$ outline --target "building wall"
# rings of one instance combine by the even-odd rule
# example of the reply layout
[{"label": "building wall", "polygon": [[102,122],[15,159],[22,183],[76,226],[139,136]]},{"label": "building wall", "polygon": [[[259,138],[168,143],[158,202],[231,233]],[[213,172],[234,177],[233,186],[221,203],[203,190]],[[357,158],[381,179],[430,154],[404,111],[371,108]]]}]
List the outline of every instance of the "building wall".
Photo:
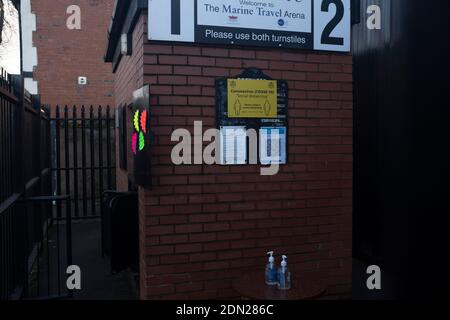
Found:
[{"label": "building wall", "polygon": [[[116,89],[117,102],[131,101],[131,81],[136,90],[141,84],[151,84],[151,125],[155,140],[152,151],[153,190],[139,189],[140,212],[141,299],[191,298],[230,298],[238,296],[232,289],[232,280],[246,271],[263,270],[266,262],[265,252],[274,249],[277,255],[287,254],[292,268],[301,274],[310,271],[318,272],[327,284],[329,296],[349,297],[351,290],[352,161],[352,59],[350,55],[322,53],[277,49],[232,48],[168,43],[148,43],[146,33],[146,17],[141,18],[135,31],[143,35],[143,59],[138,47],[132,57],[123,60],[116,76]],[[214,166],[198,165],[174,166],[169,156],[175,143],[170,141],[171,133],[178,128],[193,130],[193,121],[203,120],[204,130],[215,127],[215,78],[237,76],[245,67],[259,67],[272,78],[289,80],[289,163],[281,167],[280,174],[273,176],[261,176],[259,166]],[[130,70],[136,62],[143,63],[142,82],[140,71]],[[126,181],[126,173],[120,172],[122,184]]]},{"label": "building wall", "polygon": [[[114,87],[115,101],[115,105],[118,107],[129,107],[132,102],[132,92],[144,85],[144,72],[143,65],[145,57],[144,54],[144,29],[145,25],[144,20],[145,18],[142,14],[136,26],[133,31],[132,42],[132,54],[129,56],[123,56],[117,68],[115,75]],[[128,187],[128,172],[132,170],[132,156],[131,152],[127,152],[127,165],[128,171],[123,171],[118,166],[117,171],[117,189],[120,191],[127,191]],[[127,132],[132,132],[131,121],[127,121],[128,125]],[[131,138],[128,136],[127,146],[131,146]],[[131,113],[129,109],[127,108],[127,116],[130,120]],[[119,150],[119,141],[116,141],[117,145],[117,150]],[[120,163],[119,158],[117,158],[116,163]],[[128,151],[132,149],[126,147]],[[119,157],[119,152],[115,155]],[[118,130],[116,135],[119,136]]]},{"label": "building wall", "polygon": [[[35,14],[32,13],[30,0],[22,0],[20,3],[21,24],[22,56],[22,70],[27,73],[32,72],[37,64],[37,52],[36,48],[33,43],[33,34],[36,30],[36,19]],[[38,88],[37,81],[30,77],[25,77],[24,82],[25,89],[32,94],[38,94]]]},{"label": "building wall", "polygon": [[[103,59],[107,41],[107,31],[110,23],[114,0],[81,0],[77,1],[69,0],[52,1],[48,0],[33,0],[31,9],[35,13],[37,22],[37,29],[33,37],[34,44],[37,49],[38,59],[38,64],[33,75],[38,82],[38,88],[42,103],[54,105],[58,104],[79,105],[113,105],[113,78],[111,64],[104,63]],[[66,25],[67,18],[71,16],[65,12],[70,5],[78,5],[81,10],[81,30],[69,30]],[[78,76],[86,76],[88,80],[88,86],[78,86]]]}]

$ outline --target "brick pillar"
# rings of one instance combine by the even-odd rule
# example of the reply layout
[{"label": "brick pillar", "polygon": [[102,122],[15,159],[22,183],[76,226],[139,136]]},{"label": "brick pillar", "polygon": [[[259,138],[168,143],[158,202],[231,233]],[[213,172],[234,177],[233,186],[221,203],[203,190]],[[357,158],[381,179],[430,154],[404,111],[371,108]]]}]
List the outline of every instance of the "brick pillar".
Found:
[{"label": "brick pillar", "polygon": [[[320,273],[328,285],[328,294],[348,297],[351,292],[352,139],[352,56],[344,54],[316,53],[294,50],[215,47],[211,46],[149,43],[146,39],[146,17],[142,16],[133,36],[138,39],[133,55],[122,62],[115,79],[132,79],[133,84],[150,84],[152,99],[152,129],[155,135],[155,143],[152,147],[153,190],[140,189],[141,299],[191,298],[236,298],[231,281],[247,270],[263,270],[266,261],[265,254],[269,249],[289,256],[289,262],[301,271],[315,270]],[[289,100],[288,164],[282,166],[279,174],[274,176],[260,176],[259,166],[214,166],[198,165],[174,166],[169,157],[175,143],[170,141],[171,133],[179,127],[193,131],[193,121],[203,121],[204,130],[215,127],[215,78],[220,77],[234,77],[247,67],[257,67],[274,79],[288,80]],[[132,61],[143,63],[131,72]],[[125,82],[116,83],[116,88],[128,86]],[[132,92],[129,88],[124,96],[129,97]]]}]

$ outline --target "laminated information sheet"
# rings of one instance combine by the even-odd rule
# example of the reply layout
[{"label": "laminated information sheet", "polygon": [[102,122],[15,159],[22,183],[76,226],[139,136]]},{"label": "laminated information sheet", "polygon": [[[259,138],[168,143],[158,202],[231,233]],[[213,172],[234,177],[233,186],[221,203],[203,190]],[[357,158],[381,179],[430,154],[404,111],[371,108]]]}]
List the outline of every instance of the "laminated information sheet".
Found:
[{"label": "laminated information sheet", "polygon": [[287,136],[285,127],[261,127],[260,130],[260,160],[261,164],[267,165],[276,163],[281,164],[286,164],[286,142]]},{"label": "laminated information sheet", "polygon": [[247,144],[246,127],[240,126],[235,127],[220,127],[220,149],[221,153],[220,157],[221,159],[220,164],[225,165],[241,165],[246,164],[247,160]]}]

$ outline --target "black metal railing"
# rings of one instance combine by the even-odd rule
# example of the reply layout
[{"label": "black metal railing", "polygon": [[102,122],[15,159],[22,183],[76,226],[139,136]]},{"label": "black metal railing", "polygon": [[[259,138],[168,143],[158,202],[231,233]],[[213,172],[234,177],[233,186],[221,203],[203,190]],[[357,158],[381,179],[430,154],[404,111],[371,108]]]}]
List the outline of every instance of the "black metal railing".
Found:
[{"label": "black metal railing", "polygon": [[11,213],[13,204],[18,198],[18,194],[15,193],[13,181],[15,167],[13,165],[14,161],[13,156],[13,147],[14,139],[13,134],[15,129],[14,120],[18,110],[19,100],[13,92],[11,78],[3,69],[0,69],[0,299],[5,299],[11,295],[18,282],[17,273],[14,269],[14,265],[16,258],[14,255],[14,241],[13,226],[15,222]]},{"label": "black metal railing", "polygon": [[[24,88],[24,82],[22,76],[12,76],[0,69],[0,300],[54,297],[60,297],[68,293],[64,285],[65,267],[71,263],[71,228],[70,219],[58,222],[54,217],[54,203],[66,202],[70,198],[66,195],[53,196],[52,191],[51,169],[50,112],[48,108],[41,108],[39,96],[29,94]],[[63,234],[59,234],[60,226],[64,223]]]},{"label": "black metal railing", "polygon": [[23,89],[23,79],[18,76],[11,76],[1,69],[0,78],[0,196],[0,299],[12,299],[22,297],[29,286],[29,275],[35,260],[30,259],[36,246],[40,247],[42,233],[37,226],[42,222],[42,208],[32,208],[23,204],[19,204],[19,200],[26,195],[35,195],[41,193],[48,185],[46,178],[49,168],[45,154],[46,146],[40,143],[45,140],[46,122],[46,113],[40,111],[38,97],[31,96]]},{"label": "black metal railing", "polygon": [[98,218],[101,214],[101,196],[103,192],[115,188],[115,122],[110,107],[80,107],[56,107],[54,111],[55,117],[50,118],[50,108],[46,106],[42,107],[38,96],[29,94],[24,88],[24,79],[20,76],[10,76],[0,68],[0,300],[11,299],[42,299],[66,297],[71,295],[65,284],[66,268],[72,264],[72,220]]},{"label": "black metal railing", "polygon": [[12,91],[10,76],[0,68],[0,157],[1,161],[0,172],[0,203],[4,203],[13,193],[13,161],[12,156],[13,152],[13,142],[11,134],[13,127],[13,117],[14,109],[18,103],[18,100]]},{"label": "black metal railing", "polygon": [[73,219],[87,219],[100,217],[101,203],[101,196],[104,191],[115,187],[115,120],[110,107],[98,107],[56,106],[55,116],[52,120],[52,155],[52,163],[54,194],[66,194],[71,196],[71,203],[67,203],[65,207],[58,207],[58,218],[65,217],[69,212]]}]

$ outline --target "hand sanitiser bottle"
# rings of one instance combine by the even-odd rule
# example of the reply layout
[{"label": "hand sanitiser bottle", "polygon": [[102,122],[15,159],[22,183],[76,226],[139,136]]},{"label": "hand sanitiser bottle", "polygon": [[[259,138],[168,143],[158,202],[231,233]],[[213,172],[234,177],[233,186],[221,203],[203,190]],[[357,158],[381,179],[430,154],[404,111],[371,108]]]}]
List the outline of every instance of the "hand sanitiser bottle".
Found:
[{"label": "hand sanitiser bottle", "polygon": [[279,268],[278,275],[278,288],[281,290],[287,290],[291,289],[291,275],[287,265],[287,256],[283,255],[282,258],[281,267]]},{"label": "hand sanitiser bottle", "polygon": [[271,255],[270,256],[268,260],[268,264],[266,266],[265,274],[266,284],[269,285],[276,285],[278,284],[277,277],[277,273],[275,265],[275,260],[273,256],[274,252],[272,250],[271,252],[267,252],[267,255]]}]

